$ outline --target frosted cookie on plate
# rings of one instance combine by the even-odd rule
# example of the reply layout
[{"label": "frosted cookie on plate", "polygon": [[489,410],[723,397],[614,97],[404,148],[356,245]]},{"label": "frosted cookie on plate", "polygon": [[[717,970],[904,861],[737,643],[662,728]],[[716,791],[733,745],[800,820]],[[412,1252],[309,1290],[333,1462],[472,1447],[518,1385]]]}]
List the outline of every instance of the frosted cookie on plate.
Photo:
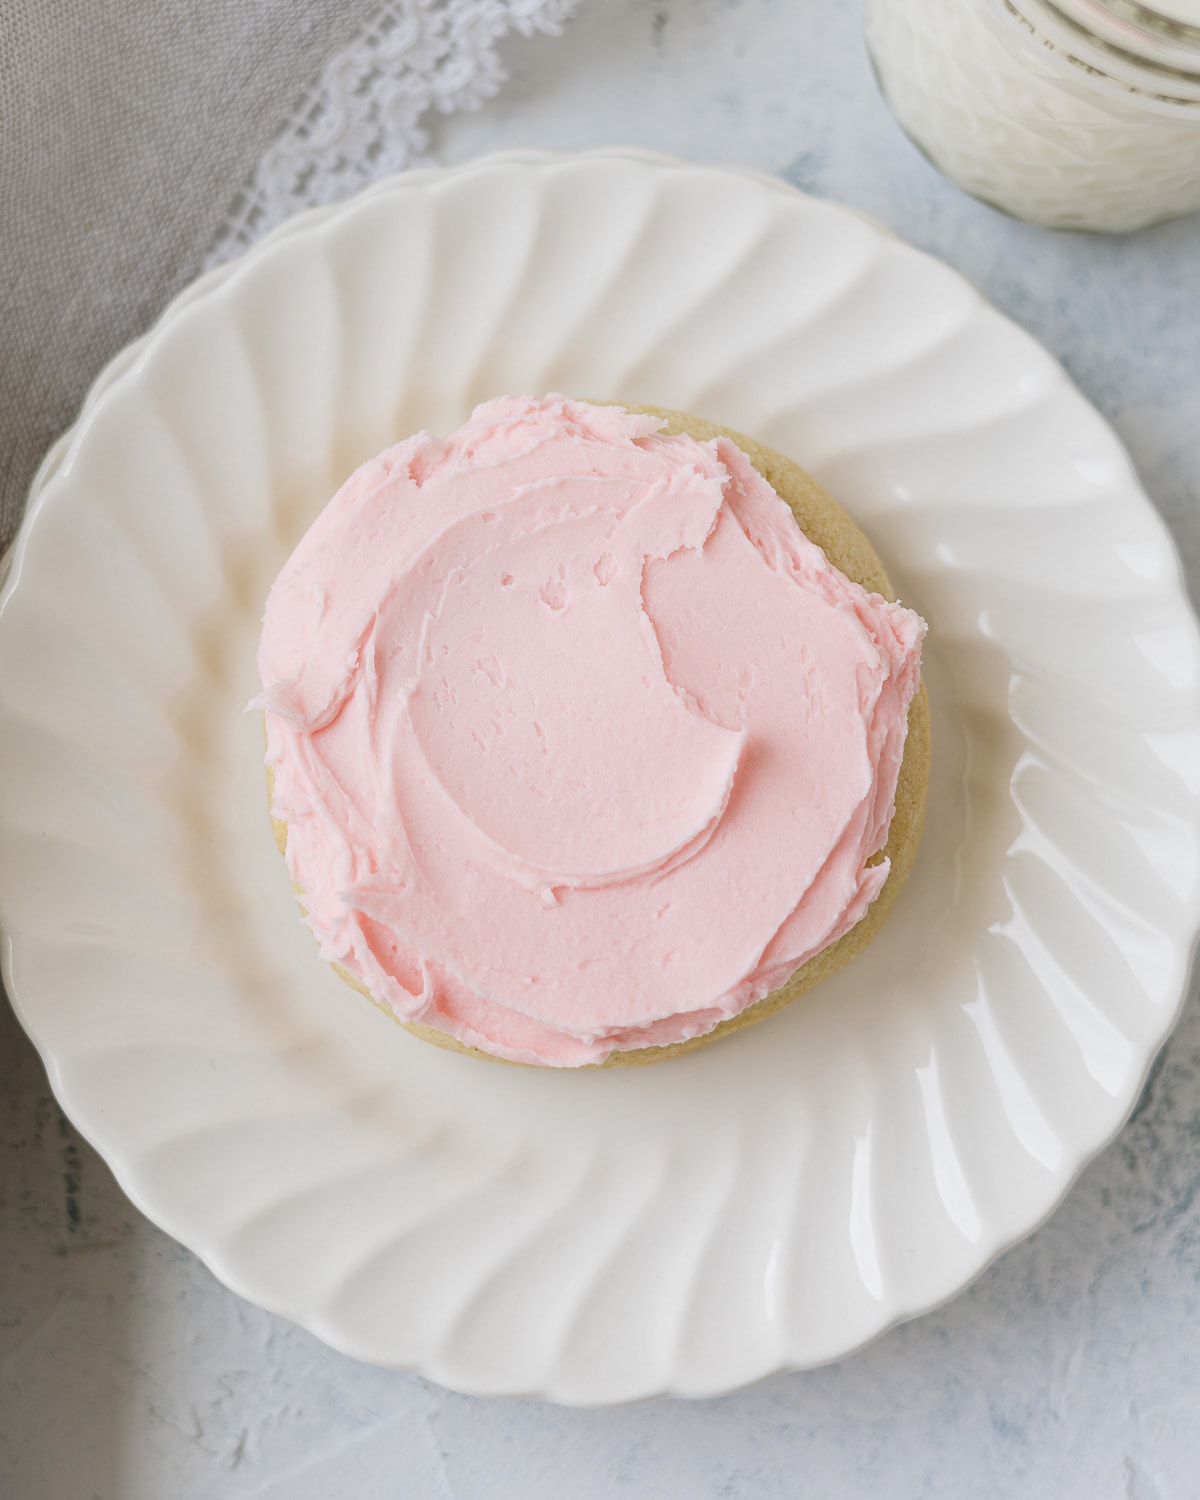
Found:
[{"label": "frosted cookie on plate", "polygon": [[320,953],[344,978],[419,1037],[474,1054],[550,1067],[649,1062],[671,1056],[771,1013],[847,963],[877,931],[911,866],[920,839],[930,753],[928,711],[919,676],[924,622],[897,602],[871,545],[842,509],[793,462],[738,435],[677,412],[590,404],[558,396],[493,399],[446,439],[419,432],[358,468],[321,512],[281,572],[267,601],[259,657],[275,833]]}]

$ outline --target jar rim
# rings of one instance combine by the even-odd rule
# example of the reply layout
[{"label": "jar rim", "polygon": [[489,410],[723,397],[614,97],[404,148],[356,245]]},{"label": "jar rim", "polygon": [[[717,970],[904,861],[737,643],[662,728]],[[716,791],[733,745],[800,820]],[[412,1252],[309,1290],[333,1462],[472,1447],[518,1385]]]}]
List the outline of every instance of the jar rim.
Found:
[{"label": "jar rim", "polygon": [[[1021,28],[1027,43],[1040,44],[1044,62],[1054,62],[1082,76],[1101,92],[1137,97],[1146,108],[1172,115],[1200,112],[1200,28],[1173,21],[1135,0],[1002,0],[992,8],[1002,13],[1008,22]],[[1154,16],[1159,29],[1152,32],[1134,22],[1135,13],[1140,17]]]},{"label": "jar rim", "polygon": [[1162,0],[1155,4],[1148,4],[1141,0],[1097,0],[1103,7],[1116,15],[1126,17],[1151,32],[1160,32],[1174,40],[1181,40],[1200,48],[1200,4],[1192,0],[1189,6],[1186,20],[1183,15],[1173,13],[1170,7],[1163,9]]},{"label": "jar rim", "polygon": [[1067,24],[1098,41],[1111,43],[1117,52],[1128,54],[1147,64],[1157,62],[1186,73],[1200,68],[1200,6],[1196,25],[1171,17],[1140,0],[1040,0],[1050,9],[1058,12]]}]

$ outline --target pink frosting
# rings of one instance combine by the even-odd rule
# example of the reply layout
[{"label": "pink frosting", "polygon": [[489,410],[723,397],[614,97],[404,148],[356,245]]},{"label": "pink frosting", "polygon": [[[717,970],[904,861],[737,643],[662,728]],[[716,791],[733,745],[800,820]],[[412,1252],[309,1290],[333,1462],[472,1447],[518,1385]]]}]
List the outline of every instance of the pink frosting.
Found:
[{"label": "pink frosting", "polygon": [[925,626],[917,616],[846,579],[799,530],[790,511],[732,442],[662,436],[658,419],[555,397],[492,400],[446,441],[421,432],[359,468],[318,517],[279,576],[267,603],[259,657],[276,814],[288,823],[287,862],[324,957],[341,965],[401,1019],[429,1025],[498,1056],[564,1067],[601,1061],[615,1050],[695,1038],[757,1001],[859,920],[887,877],[887,862],[866,863],[886,841]]}]

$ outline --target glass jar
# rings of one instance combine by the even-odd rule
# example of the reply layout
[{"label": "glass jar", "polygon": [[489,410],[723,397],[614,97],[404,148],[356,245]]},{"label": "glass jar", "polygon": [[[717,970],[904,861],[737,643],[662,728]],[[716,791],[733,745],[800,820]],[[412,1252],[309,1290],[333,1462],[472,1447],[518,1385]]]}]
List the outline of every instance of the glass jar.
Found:
[{"label": "glass jar", "polygon": [[867,0],[867,43],[882,90],[900,125],[943,173],[975,196],[1020,218],[1053,227],[1097,231],[1127,231],[1200,209],[1200,0],[1154,0],[1154,9],[1136,0]]}]

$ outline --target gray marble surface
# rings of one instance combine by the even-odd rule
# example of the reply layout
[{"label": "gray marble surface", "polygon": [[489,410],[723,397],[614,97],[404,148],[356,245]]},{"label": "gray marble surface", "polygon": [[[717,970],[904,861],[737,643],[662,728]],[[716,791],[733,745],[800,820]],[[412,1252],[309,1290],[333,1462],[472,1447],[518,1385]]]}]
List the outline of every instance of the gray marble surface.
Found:
[{"label": "gray marble surface", "polygon": [[[57,1109],[40,1064],[6,1009],[0,1022],[0,1190],[0,1495],[6,1500],[477,1500],[598,1500],[602,1497],[930,1497],[1194,1500],[1200,1496],[1200,1007],[1192,999],[1128,1126],[1079,1181],[1054,1217],[953,1302],[839,1363],[700,1404],[665,1401],[600,1412],[460,1397],[413,1378],[358,1365],[225,1291],[191,1255],[142,1220]],[[1045,342],[1120,433],[1178,543],[1196,597],[1200,566],[1200,219],[1119,241],[1058,236],[1006,220],[944,184],[894,126],[877,97],[861,45],[859,5],[832,0],[587,0],[564,38],[517,43],[509,52],[514,81],[485,111],[436,126],[434,152],[445,162],[519,144],[569,149],[628,143],[771,171],[808,190],[854,204],[969,275],[994,302]]]}]

